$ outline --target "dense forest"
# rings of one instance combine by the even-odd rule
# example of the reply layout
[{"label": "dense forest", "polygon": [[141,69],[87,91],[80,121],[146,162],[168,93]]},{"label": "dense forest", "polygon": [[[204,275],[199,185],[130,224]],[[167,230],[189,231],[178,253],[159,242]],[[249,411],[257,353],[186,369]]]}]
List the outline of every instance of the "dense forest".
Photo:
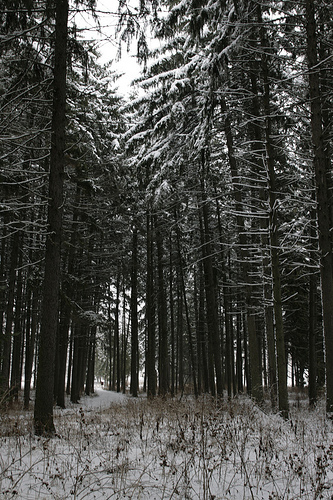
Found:
[{"label": "dense forest", "polygon": [[64,408],[66,392],[75,403],[83,393],[92,394],[96,376],[114,391],[147,392],[148,397],[193,393],[230,398],[245,391],[259,404],[268,399],[273,408],[288,419],[288,386],[308,387],[309,405],[315,405],[318,397],[325,392],[327,415],[333,413],[333,179],[331,161],[333,134],[333,3],[329,0],[278,1],[274,0],[142,0],[137,7],[122,1],[112,7],[116,28],[113,36],[120,49],[135,43],[143,70],[133,89],[123,97],[112,64],[99,64],[98,41],[91,39],[77,19],[80,12],[90,12],[98,31],[104,15],[93,0],[0,0],[0,325],[0,403],[17,399],[23,389],[25,409],[29,407],[31,387],[35,388],[34,418],[36,434],[54,433],[53,404]]}]

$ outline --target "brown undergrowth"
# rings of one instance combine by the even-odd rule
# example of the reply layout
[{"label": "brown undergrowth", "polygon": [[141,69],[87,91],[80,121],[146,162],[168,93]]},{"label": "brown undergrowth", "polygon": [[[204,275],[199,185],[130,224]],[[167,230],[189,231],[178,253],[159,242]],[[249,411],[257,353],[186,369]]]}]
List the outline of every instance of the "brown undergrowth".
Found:
[{"label": "brown undergrowth", "polygon": [[249,398],[243,397],[220,401],[210,397],[148,400],[142,396],[138,399],[128,398],[122,403],[112,403],[108,409],[87,409],[83,405],[63,411],[56,409],[55,414],[57,436],[52,439],[36,438],[33,433],[31,411],[23,413],[17,408],[9,409],[7,413],[1,412],[0,463],[0,490],[3,498],[83,499],[125,498],[140,499],[196,499],[201,500],[224,499],[331,499],[333,494],[333,443],[332,423],[326,419],[323,402],[313,411],[308,410],[304,400],[291,405],[291,419],[286,422],[277,415],[258,408]]}]

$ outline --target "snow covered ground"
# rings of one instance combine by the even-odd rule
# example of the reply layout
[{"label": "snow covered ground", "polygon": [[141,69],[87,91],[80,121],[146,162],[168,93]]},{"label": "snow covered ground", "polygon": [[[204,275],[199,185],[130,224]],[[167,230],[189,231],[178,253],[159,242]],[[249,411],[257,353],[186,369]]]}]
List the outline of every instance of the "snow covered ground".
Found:
[{"label": "snow covered ground", "polygon": [[135,399],[99,388],[95,396],[82,398],[80,405],[69,405],[66,410],[55,409],[57,437],[50,439],[35,437],[32,431],[32,413],[13,409],[0,415],[0,498],[25,500],[72,499],[157,499],[239,500],[256,499],[333,499],[333,436],[332,421],[326,420],[323,403],[314,411],[307,410],[307,402],[301,398],[292,404],[290,421],[286,422],[278,416],[258,409],[247,397],[241,397],[228,402],[219,403],[208,397],[196,401],[192,398],[147,401],[145,397]]}]

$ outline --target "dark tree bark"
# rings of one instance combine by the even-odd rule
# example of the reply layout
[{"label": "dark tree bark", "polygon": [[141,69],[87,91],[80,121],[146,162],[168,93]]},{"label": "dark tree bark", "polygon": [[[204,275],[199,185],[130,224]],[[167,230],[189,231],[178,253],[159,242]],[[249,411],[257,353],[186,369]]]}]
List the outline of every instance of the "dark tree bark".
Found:
[{"label": "dark tree bark", "polygon": [[13,341],[11,377],[10,387],[11,397],[14,397],[15,401],[18,401],[18,394],[21,387],[21,365],[22,367],[21,359],[23,339],[23,309],[22,305],[23,297],[23,287],[22,264],[22,258],[23,254],[22,251],[23,235],[21,234],[19,245],[20,250],[18,258],[18,267],[16,289],[15,312],[14,322]]},{"label": "dark tree bark", "polygon": [[176,352],[175,345],[175,324],[174,301],[174,283],[173,260],[173,251],[172,238],[172,234],[170,231],[169,256],[169,295],[170,317],[170,334],[171,356],[171,364],[170,368],[171,372],[170,383],[170,390],[172,398],[175,394],[175,370],[176,366],[175,357]]},{"label": "dark tree bark", "polygon": [[195,317],[196,345],[197,343],[197,366],[198,394],[202,394],[203,376],[203,361],[201,339],[201,334],[199,324],[199,297],[198,280],[198,276],[196,270],[194,273],[194,280],[193,301]]},{"label": "dark tree bark", "polygon": [[38,315],[39,305],[38,290],[34,287],[29,285],[26,292],[27,310],[26,332],[25,355],[25,366],[24,373],[25,377],[24,384],[24,409],[29,410],[30,392],[33,362],[35,346],[35,342],[38,325]]},{"label": "dark tree bark", "polygon": [[69,348],[68,360],[67,373],[66,390],[66,394],[69,396],[71,392],[71,376],[72,372],[73,356],[74,333],[73,323],[72,321],[70,329]]},{"label": "dark tree bark", "polygon": [[96,341],[97,329],[96,325],[91,327],[89,342],[88,346],[87,365],[86,377],[85,390],[85,395],[89,395],[94,393],[94,367],[95,363]]},{"label": "dark tree bark", "polygon": [[[253,289],[249,280],[250,272],[250,268],[247,239],[243,213],[243,201],[242,185],[235,154],[233,137],[230,117],[226,101],[223,97],[221,100],[221,108],[225,115],[224,126],[228,152],[228,156],[233,187],[233,194],[235,201],[237,217],[236,218],[238,235],[240,246],[240,252],[242,260],[242,278],[245,284],[246,322],[246,330],[248,334],[249,346],[250,370],[247,372],[253,380],[247,385],[248,392],[261,404],[263,395],[261,375],[258,362],[262,354],[257,351],[260,345],[257,337],[258,333],[256,327],[255,319],[254,315],[256,311],[253,304]],[[244,341],[244,347],[248,346]],[[247,364],[247,357],[245,357]]]},{"label": "dark tree bark", "polygon": [[[270,225],[270,244],[273,285],[274,310],[276,334],[277,368],[278,372],[278,400],[279,410],[284,418],[288,418],[289,410],[287,383],[286,353],[284,336],[281,282],[279,256],[279,242],[277,222],[277,193],[275,176],[274,157],[274,152],[272,144],[272,133],[270,103],[270,89],[268,63],[266,53],[268,45],[265,35],[264,27],[261,27],[261,39],[262,51],[261,62],[264,84],[264,92],[263,99],[265,114],[265,133],[266,159],[269,187]],[[260,7],[258,7],[258,21],[262,23]]]},{"label": "dark tree bark", "polygon": [[43,296],[41,325],[34,418],[35,434],[40,435],[52,435],[55,431],[53,419],[53,397],[56,338],[58,322],[58,306],[60,282],[61,245],[62,227],[65,137],[66,113],[66,78],[68,23],[68,0],[56,0],[55,51],[54,76],[54,90],[51,133],[51,145],[49,187],[48,222],[48,232],[46,244],[44,285]]},{"label": "dark tree bark", "polygon": [[161,223],[155,219],[156,238],[157,256],[157,264],[158,286],[157,293],[158,315],[159,337],[159,395],[165,396],[169,390],[168,377],[168,364],[169,360],[168,345],[167,311],[167,305],[165,287],[164,267],[163,263],[164,255],[164,246]]},{"label": "dark tree bark", "polygon": [[205,317],[204,321],[207,326],[207,358],[208,378],[209,392],[214,396],[216,395],[215,378],[215,371],[213,336],[211,330],[211,325],[210,314],[212,310],[213,304],[208,305],[209,299],[209,291],[207,297],[207,291],[209,288],[207,273],[206,252],[206,241],[204,228],[203,221],[202,211],[199,210],[200,234],[202,253],[203,258],[202,273],[202,282],[203,292],[202,297],[203,303],[202,301],[203,310]]},{"label": "dark tree bark", "polygon": [[255,316],[252,311],[248,307],[247,312],[247,326],[248,330],[249,350],[250,369],[251,377],[251,387],[250,394],[260,405],[263,400],[262,373],[261,372],[261,353],[258,336]]},{"label": "dark tree bark", "polygon": [[249,337],[247,329],[247,323],[245,319],[245,313],[246,312],[242,313],[242,320],[244,336],[244,369],[245,381],[247,388],[248,393],[251,394],[252,390],[252,383],[250,374],[249,363],[249,358],[248,339]]},{"label": "dark tree bark", "polygon": [[130,391],[133,397],[138,397],[138,322],[138,243],[137,228],[133,226],[132,245],[132,252],[131,275],[131,376]]},{"label": "dark tree bark", "polygon": [[186,319],[187,328],[188,336],[188,342],[191,374],[192,376],[193,388],[195,397],[197,397],[198,393],[196,373],[196,366],[192,333],[190,320],[189,311],[187,300],[185,283],[184,274],[184,267],[183,260],[181,252],[180,235],[179,227],[177,225],[177,244],[179,267],[180,279],[180,283],[183,295],[184,304]]},{"label": "dark tree bark", "polygon": [[272,409],[277,410],[277,381],[276,358],[275,338],[274,331],[274,311],[272,301],[273,301],[271,284],[267,282],[270,278],[269,257],[264,256],[263,261],[263,266],[264,282],[263,287],[264,299],[266,303],[264,312],[265,316],[266,335],[267,345],[268,367],[268,383]]},{"label": "dark tree bark", "polygon": [[108,327],[109,349],[109,362],[110,360],[109,369],[109,385],[108,387],[110,391],[115,389],[115,375],[114,352],[113,353],[114,346],[114,336],[112,326],[111,303],[112,297],[112,293],[109,287],[108,294],[108,304],[107,308],[108,316]]},{"label": "dark tree bark", "polygon": [[[231,307],[232,302],[230,289],[227,285],[227,280],[226,263],[227,257],[225,256],[223,251],[224,245],[222,229],[222,221],[217,193],[215,189],[217,219],[218,223],[219,236],[221,251],[221,258],[222,280],[223,280],[222,287],[224,314],[225,338],[225,371],[224,369],[228,398],[231,398],[232,394],[236,394],[234,367],[234,353],[233,330],[233,323]],[[230,259],[228,257],[228,277],[230,282],[231,269]]]},{"label": "dark tree bark", "polygon": [[66,368],[68,344],[68,340],[72,308],[69,300],[69,296],[65,294],[65,288],[61,300],[61,313],[60,322],[58,330],[57,355],[57,364],[55,374],[56,379],[55,384],[55,398],[58,406],[65,409],[65,390]]},{"label": "dark tree bark", "polygon": [[[309,342],[308,346],[309,352],[308,351],[309,373],[309,386],[308,390],[309,398],[309,404],[313,407],[317,401],[317,354],[316,350],[317,344],[317,331],[318,323],[317,319],[318,297],[317,289],[318,287],[318,277],[316,272],[312,272],[309,277]],[[310,228],[311,240],[316,241],[317,233],[314,226],[315,222],[315,213]]]},{"label": "dark tree bark", "polygon": [[119,315],[120,293],[120,273],[118,272],[116,287],[116,292],[115,315],[115,320],[114,343],[114,348],[113,353],[114,351],[113,368],[114,366],[113,373],[113,384],[116,389],[119,393],[121,389],[121,375],[120,371],[121,367],[120,358],[120,353],[119,330]]},{"label": "dark tree bark", "polygon": [[231,306],[229,298],[230,293],[228,287],[224,285],[223,290],[223,297],[225,329],[225,370],[227,390],[228,398],[231,398],[233,393],[235,396],[234,379],[234,365],[233,360],[234,356],[233,333],[232,319],[231,310]]},{"label": "dark tree bark", "polygon": [[176,393],[179,389],[183,395],[184,389],[184,349],[183,326],[184,322],[183,317],[183,298],[181,282],[180,267],[179,260],[177,263],[177,356],[176,379]]},{"label": "dark tree bark", "polygon": [[80,378],[82,362],[83,349],[83,345],[85,333],[83,326],[78,321],[74,321],[72,325],[73,333],[73,347],[72,364],[71,381],[71,385],[70,398],[72,403],[78,403],[80,396]]},{"label": "dark tree bark", "polygon": [[206,322],[205,321],[205,298],[204,279],[202,265],[201,263],[199,266],[199,301],[198,308],[199,306],[198,315],[198,323],[201,352],[203,383],[204,392],[209,394],[209,371],[207,357],[208,359],[207,348],[207,337],[205,329]]},{"label": "dark tree bark", "polygon": [[[214,272],[211,242],[211,237],[208,202],[204,184],[204,179],[201,179],[202,216],[203,226],[203,234],[204,244],[202,249],[204,260],[203,264],[204,266],[206,301],[207,321],[210,337],[211,335],[211,345],[214,362],[216,382],[216,391],[218,396],[223,396],[222,358],[219,326],[218,317],[218,310],[216,288],[216,282]],[[203,168],[205,168],[206,159],[202,158]]]},{"label": "dark tree bark", "polygon": [[127,348],[129,329],[130,322],[128,321],[126,324],[126,295],[125,282],[123,282],[123,288],[122,293],[123,291],[122,324],[122,338],[121,373],[121,381],[122,391],[124,395],[126,392],[126,386],[127,364]]},{"label": "dark tree bark", "polygon": [[[77,235],[78,210],[76,207],[73,214],[72,229],[67,259],[67,266],[66,274],[62,282],[59,325],[57,339],[57,359],[55,377],[56,375],[55,386],[55,399],[58,406],[65,409],[65,386],[66,372],[67,356],[69,341],[69,334],[72,311],[72,306],[71,302],[74,298],[74,288],[71,282],[71,278],[74,273]],[[80,202],[81,189],[78,185],[76,189],[74,206],[78,207]]]},{"label": "dark tree bark", "polygon": [[154,266],[153,243],[153,218],[150,213],[147,213],[146,221],[147,227],[147,271],[146,294],[146,309],[147,331],[148,342],[147,351],[146,368],[148,384],[148,397],[154,397],[156,394],[156,381],[155,358],[156,349],[155,332],[155,312],[154,289]]},{"label": "dark tree bark", "polygon": [[306,22],[307,44],[307,55],[309,71],[309,92],[311,111],[311,126],[314,161],[314,167],[317,202],[317,214],[320,252],[321,256],[321,283],[323,316],[325,343],[326,371],[326,409],[329,416],[333,416],[333,306],[333,277],[332,254],[330,227],[330,209],[328,187],[328,175],[329,159],[325,150],[324,140],[322,107],[321,102],[320,77],[318,66],[317,41],[315,15],[315,4],[313,0],[306,0]]},{"label": "dark tree bark", "polygon": [[242,345],[242,336],[241,305],[238,300],[238,310],[236,323],[237,327],[236,328],[236,342],[237,346],[236,355],[236,370],[237,390],[239,393],[243,393],[243,359],[242,352],[243,354]]},{"label": "dark tree bark", "polygon": [[5,216],[4,219],[4,225],[2,235],[1,249],[0,264],[0,336],[1,334],[0,341],[0,365],[1,367],[3,356],[3,329],[5,312],[6,304],[6,281],[5,272],[7,261],[6,257],[8,253],[6,243],[7,242],[6,233]]},{"label": "dark tree bark", "polygon": [[19,231],[17,230],[12,237],[11,254],[8,284],[6,315],[5,334],[3,340],[1,380],[0,390],[2,394],[6,394],[9,389],[10,371],[10,364],[12,349],[12,329],[14,317],[14,305],[16,282],[16,271],[18,259],[19,247]]}]

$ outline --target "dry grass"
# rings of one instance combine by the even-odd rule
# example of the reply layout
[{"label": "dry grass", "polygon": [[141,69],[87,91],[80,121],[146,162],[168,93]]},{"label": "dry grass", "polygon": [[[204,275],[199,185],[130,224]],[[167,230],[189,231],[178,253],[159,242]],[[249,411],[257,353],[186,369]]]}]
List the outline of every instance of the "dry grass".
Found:
[{"label": "dry grass", "polygon": [[190,397],[182,400],[164,400],[128,399],[126,403],[112,404],[109,409],[88,411],[81,407],[64,411],[56,410],[55,423],[58,435],[53,439],[36,438],[32,431],[32,411],[22,414],[20,410],[13,408],[0,416],[1,429],[0,446],[0,484],[1,498],[40,499],[156,499],[196,499],[200,500],[225,499],[333,499],[333,458],[332,423],[325,419],[323,404],[311,413],[303,400],[293,406],[290,422],[286,422],[277,415],[265,413],[244,397],[227,402],[219,402],[207,396],[196,401]]}]

